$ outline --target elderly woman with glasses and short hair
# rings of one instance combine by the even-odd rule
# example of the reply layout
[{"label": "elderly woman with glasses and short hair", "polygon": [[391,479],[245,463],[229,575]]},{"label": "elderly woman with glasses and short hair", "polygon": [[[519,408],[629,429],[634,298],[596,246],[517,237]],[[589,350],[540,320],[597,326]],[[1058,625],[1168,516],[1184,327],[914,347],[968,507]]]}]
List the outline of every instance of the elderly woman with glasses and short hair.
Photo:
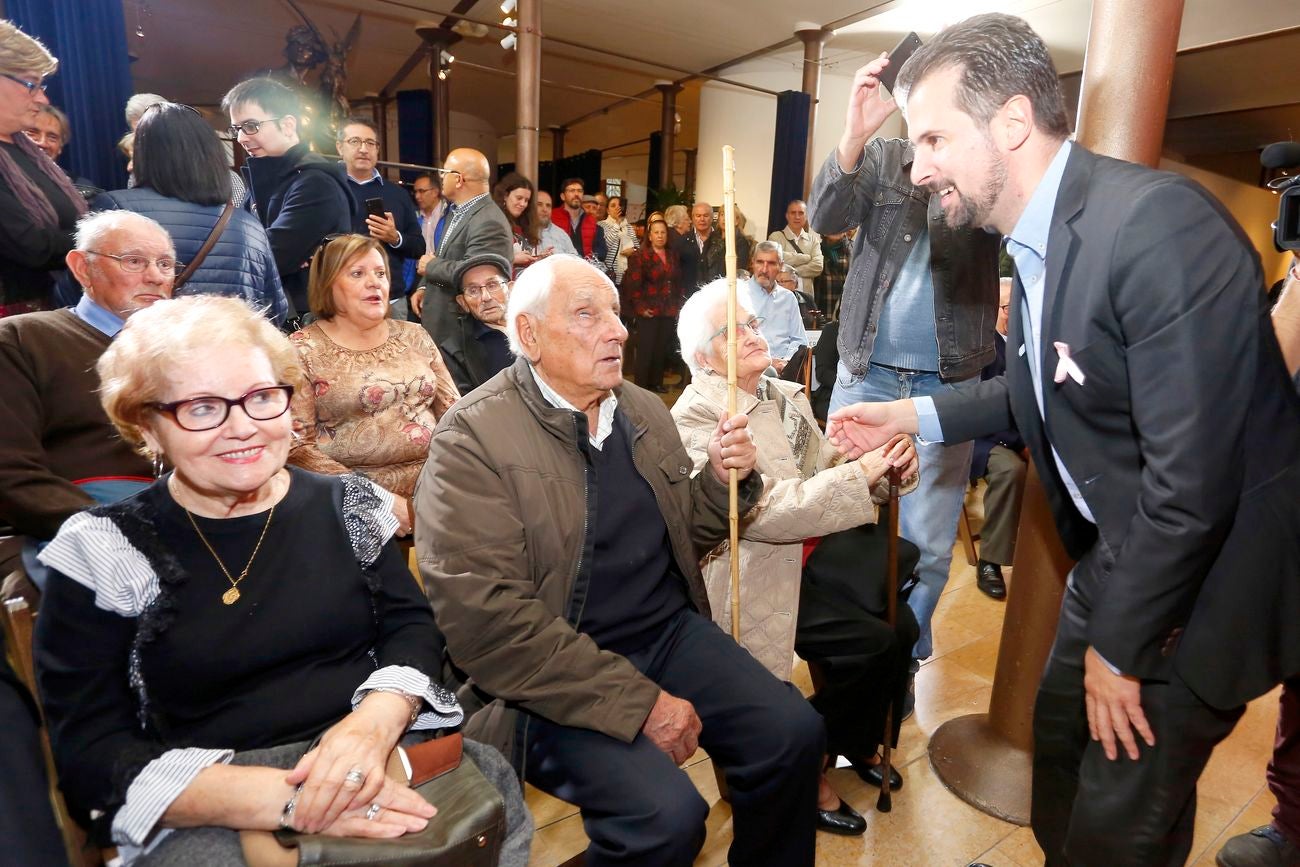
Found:
[{"label": "elderly woman with glasses and short hair", "polygon": [[400,536],[409,536],[413,524],[410,502],[436,423],[460,395],[436,345],[422,325],[390,318],[388,261],[381,243],[366,236],[351,234],[328,237],[311,259],[307,297],[315,320],[290,338],[298,353],[303,379],[293,403],[294,426],[299,437],[289,456],[290,463],[313,471],[334,474],[360,473],[391,493]]},{"label": "elderly woman with glasses and short hair", "polygon": [[63,270],[66,255],[73,247],[73,234],[78,218],[87,212],[87,205],[66,174],[23,131],[32,125],[42,105],[48,105],[44,79],[55,73],[59,63],[40,42],[26,35],[11,23],[0,19],[0,316],[51,308],[54,273]]},{"label": "elderly woman with glasses and short hair", "polygon": [[[875,527],[888,500],[887,471],[900,467],[904,492],[915,488],[918,466],[914,444],[904,435],[855,461],[844,461],[821,434],[801,386],[766,375],[772,359],[758,319],[745,308],[743,297],[737,312],[737,410],[747,414],[765,487],[761,500],[740,522],[741,643],[780,679],[789,680],[795,652],[809,662],[817,688],[810,701],[826,720],[829,765],[843,754],[865,780],[878,782],[876,747],[884,741],[885,708],[894,701],[892,742],[897,740],[917,624],[906,605],[899,605],[896,627],[885,622],[886,539]],[[697,472],[706,464],[709,437],[727,406],[727,292],[725,280],[708,283],[683,304],[678,323],[678,338],[693,379],[671,410]],[[725,620],[730,609],[729,547],[725,542],[703,559],[702,567],[716,619]],[[862,834],[866,822],[836,795],[823,777],[819,801],[818,829],[838,834]],[[916,548],[900,539],[901,560],[916,560]],[[902,786],[902,778],[891,774],[891,786]],[[912,568],[903,562],[899,575],[909,575]]]},{"label": "elderly woman with glasses and short hair", "polygon": [[[359,475],[323,476],[285,465],[292,438],[290,399],[297,376],[297,354],[275,327],[235,299],[207,296],[158,302],[133,315],[99,363],[102,406],[124,440],[174,467],[141,493],[69,518],[40,558],[52,571],[39,618],[35,648],[38,676],[62,790],[77,820],[90,823],[99,845],[117,844],[126,861],[147,865],[244,864],[238,831],[285,828],[344,837],[395,837],[425,828],[436,809],[384,771],[393,747],[460,724],[464,716],[454,696],[435,682],[444,648],[430,608],[392,539],[397,528],[389,493]],[[515,805],[516,846],[527,848],[527,823],[512,772],[498,753],[467,742],[466,753]]]}]

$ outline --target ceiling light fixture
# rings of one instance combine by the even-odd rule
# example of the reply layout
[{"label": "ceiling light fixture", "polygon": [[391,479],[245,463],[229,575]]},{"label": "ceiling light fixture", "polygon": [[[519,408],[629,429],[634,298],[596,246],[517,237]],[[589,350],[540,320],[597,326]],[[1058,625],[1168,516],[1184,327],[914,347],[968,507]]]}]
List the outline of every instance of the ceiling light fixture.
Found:
[{"label": "ceiling light fixture", "polygon": [[508,15],[514,12],[517,8],[517,0],[504,0],[500,5],[501,12]]},{"label": "ceiling light fixture", "polygon": [[517,39],[516,34],[512,33],[508,33],[500,41],[501,47],[506,50],[514,50],[517,43]]}]

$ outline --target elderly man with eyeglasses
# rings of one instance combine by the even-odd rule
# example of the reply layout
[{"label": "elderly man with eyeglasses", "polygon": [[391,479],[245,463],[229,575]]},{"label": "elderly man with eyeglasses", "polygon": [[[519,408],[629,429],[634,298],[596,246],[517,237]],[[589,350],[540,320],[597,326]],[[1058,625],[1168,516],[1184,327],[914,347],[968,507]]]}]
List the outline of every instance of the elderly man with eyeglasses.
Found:
[{"label": "elderly man with eyeglasses", "polygon": [[76,307],[18,315],[0,320],[0,382],[4,382],[5,423],[0,426],[0,520],[28,539],[24,555],[29,575],[39,585],[44,571],[33,558],[37,548],[53,537],[66,518],[97,503],[116,500],[146,486],[153,479],[148,463],[116,434],[99,402],[96,362],[131,315],[159,300],[171,298],[173,279],[179,268],[169,234],[156,221],[131,211],[115,210],[92,213],[77,223],[75,249],[67,254],[67,265],[85,292]]},{"label": "elderly man with eyeglasses", "polygon": [[460,264],[454,278],[457,289],[455,301],[461,311],[454,330],[437,345],[462,397],[514,363],[514,356],[509,347],[505,324],[507,303],[511,286],[509,260],[494,253],[482,253],[471,257]]},{"label": "elderly man with eyeglasses", "polygon": [[242,169],[249,192],[248,207],[258,216],[266,230],[286,295],[292,303],[291,319],[308,311],[307,286],[309,259],[324,236],[352,231],[353,202],[337,163],[310,151],[301,138],[301,101],[287,86],[267,78],[253,78],[238,84],[224,95],[221,108],[230,115],[230,134],[237,139],[250,158]]}]

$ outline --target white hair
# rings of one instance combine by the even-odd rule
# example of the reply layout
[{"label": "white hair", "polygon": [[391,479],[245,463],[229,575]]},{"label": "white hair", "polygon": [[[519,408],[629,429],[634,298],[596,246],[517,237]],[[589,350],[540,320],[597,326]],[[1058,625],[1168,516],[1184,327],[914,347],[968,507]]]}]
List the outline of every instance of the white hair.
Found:
[{"label": "white hair", "polygon": [[554,254],[530,265],[514,283],[508,300],[506,314],[506,333],[511,351],[518,357],[527,357],[518,333],[517,320],[520,315],[528,314],[541,319],[546,315],[552,289],[559,278],[558,270],[587,270],[617,294],[617,288],[602,271],[576,255],[566,254]]},{"label": "white hair", "polygon": [[[693,376],[702,375],[705,369],[698,359],[700,355],[708,356],[713,336],[719,327],[712,321],[711,314],[719,304],[725,305],[728,295],[727,279],[719,278],[704,285],[686,300],[680,309],[677,327],[677,334],[681,355]],[[749,297],[749,281],[738,281],[737,290],[738,317],[741,308],[748,312],[752,309]]]},{"label": "white hair", "polygon": [[131,96],[126,102],[124,113],[129,128],[133,130],[144,113],[151,105],[169,102],[166,98],[157,94],[149,93],[139,93]]},{"label": "white hair", "polygon": [[136,231],[151,229],[156,230],[172,246],[173,242],[167,230],[156,221],[142,214],[127,210],[104,210],[89,213],[78,220],[75,231],[75,249],[79,251],[92,251],[99,247],[107,236],[119,230],[132,229]]}]

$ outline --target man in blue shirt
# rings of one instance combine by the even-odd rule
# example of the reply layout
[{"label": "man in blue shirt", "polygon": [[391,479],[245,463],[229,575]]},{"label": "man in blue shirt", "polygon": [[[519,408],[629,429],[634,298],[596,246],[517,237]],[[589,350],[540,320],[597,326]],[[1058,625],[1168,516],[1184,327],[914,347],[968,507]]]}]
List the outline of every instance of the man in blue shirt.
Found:
[{"label": "man in blue shirt", "polygon": [[755,244],[752,256],[752,278],[742,286],[749,300],[748,307],[753,314],[763,320],[762,332],[769,345],[774,367],[780,373],[798,348],[807,345],[808,340],[796,297],[791,291],[777,284],[776,279],[783,266],[783,253],[781,245],[774,241],[764,240]]},{"label": "man in blue shirt", "polygon": [[971,392],[848,407],[831,414],[828,433],[849,455],[902,431],[946,441],[963,441],[1016,423],[1030,450],[1067,552],[1079,560],[1067,581],[1057,633],[1035,703],[1032,826],[1049,864],[1182,865],[1190,852],[1198,779],[1213,749],[1232,729],[1250,700],[1281,682],[1300,687],[1300,545],[1300,405],[1268,317],[1258,254],[1221,204],[1187,178],[1101,157],[1071,143],[1059,78],[1044,43],[1021,19],[992,13],[975,16],[940,33],[907,62],[897,78],[916,152],[911,179],[936,193],[947,224],[992,228],[1005,236],[1016,265],[1005,376],[979,383]]}]

